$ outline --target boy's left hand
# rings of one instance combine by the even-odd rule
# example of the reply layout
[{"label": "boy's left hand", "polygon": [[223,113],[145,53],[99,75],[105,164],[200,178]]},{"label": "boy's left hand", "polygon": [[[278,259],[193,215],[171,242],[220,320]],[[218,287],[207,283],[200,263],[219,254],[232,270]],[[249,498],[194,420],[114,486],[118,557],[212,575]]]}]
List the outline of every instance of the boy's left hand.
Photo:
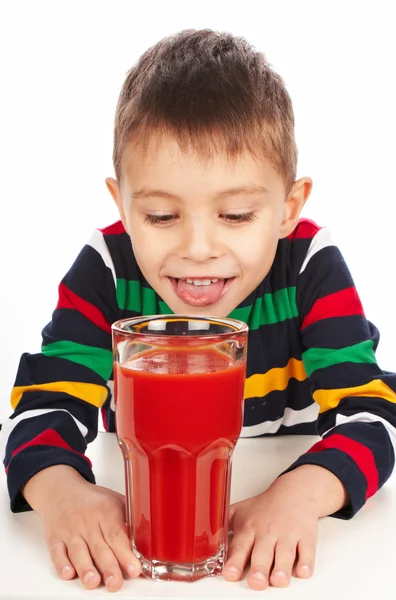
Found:
[{"label": "boy's left hand", "polygon": [[[277,587],[285,587],[289,584],[292,573],[301,578],[309,578],[313,572],[317,538],[318,522],[320,517],[340,509],[346,503],[346,494],[341,482],[331,473],[323,468],[312,465],[304,465],[280,477],[262,494],[232,505],[230,511],[230,529],[235,532],[229,548],[228,558],[222,572],[225,579],[235,581],[241,579],[245,566],[250,559],[250,566],[247,576],[248,585],[253,589],[262,590],[271,585]],[[322,483],[324,493],[328,493],[327,498],[316,493]]]}]

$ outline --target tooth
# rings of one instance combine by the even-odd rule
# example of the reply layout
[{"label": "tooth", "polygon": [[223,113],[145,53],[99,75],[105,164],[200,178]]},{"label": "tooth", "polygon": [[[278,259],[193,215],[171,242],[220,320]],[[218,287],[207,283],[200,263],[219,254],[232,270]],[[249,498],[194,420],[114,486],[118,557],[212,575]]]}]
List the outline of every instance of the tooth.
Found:
[{"label": "tooth", "polygon": [[202,281],[197,279],[193,281],[194,285],[196,286],[200,286],[202,285]]},{"label": "tooth", "polygon": [[192,284],[193,282],[193,280],[188,278],[186,278],[187,283]]},{"label": "tooth", "polygon": [[206,286],[211,284],[211,280],[210,279],[206,279],[201,281],[201,285],[206,285]]},{"label": "tooth", "polygon": [[212,279],[211,282],[213,283],[217,283],[218,281],[217,277],[216,279]]}]

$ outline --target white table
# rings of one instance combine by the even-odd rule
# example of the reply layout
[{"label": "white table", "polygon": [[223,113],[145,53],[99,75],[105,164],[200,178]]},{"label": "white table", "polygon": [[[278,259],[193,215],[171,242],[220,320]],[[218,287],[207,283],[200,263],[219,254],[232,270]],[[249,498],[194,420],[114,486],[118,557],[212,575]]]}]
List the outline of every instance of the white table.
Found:
[{"label": "white table", "polygon": [[[315,574],[311,580],[293,579],[289,588],[283,589],[271,588],[264,592],[250,590],[245,580],[235,583],[226,582],[221,576],[205,579],[194,583],[156,582],[142,578],[126,581],[123,588],[115,597],[157,599],[191,598],[208,600],[218,598],[258,598],[263,596],[298,600],[348,598],[362,600],[392,598],[396,595],[395,573],[396,569],[396,477],[393,477],[375,497],[350,522],[327,517],[321,520]],[[84,599],[111,598],[103,587],[93,591],[85,591],[78,580],[67,582],[59,580],[51,565],[44,539],[41,522],[34,513],[12,514],[9,510],[9,502],[5,484],[5,476],[1,471],[0,481],[0,599]],[[291,437],[244,439],[239,441],[234,458],[232,489],[232,501],[237,501],[251,496],[265,489],[277,475],[299,455],[311,446],[315,439],[307,436]],[[89,455],[92,460],[98,483],[122,492],[124,483],[122,457],[114,434],[100,433],[97,440],[90,446]]]}]

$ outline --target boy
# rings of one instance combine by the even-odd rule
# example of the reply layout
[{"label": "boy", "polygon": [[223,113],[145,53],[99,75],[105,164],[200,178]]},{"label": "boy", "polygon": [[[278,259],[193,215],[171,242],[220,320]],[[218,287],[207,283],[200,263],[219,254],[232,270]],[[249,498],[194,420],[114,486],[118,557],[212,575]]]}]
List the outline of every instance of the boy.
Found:
[{"label": "boy", "polygon": [[184,32],[163,40],[146,52],[128,74],[117,105],[113,156],[116,177],[105,182],[119,209],[121,221],[94,234],[59,286],[59,301],[50,323],[44,328],[42,352],[36,355],[23,354],[12,395],[13,415],[1,431],[12,511],[34,508],[43,520],[51,558],[60,577],[70,579],[77,575],[88,590],[97,587],[102,579],[110,592],[121,588],[124,570],[131,578],[140,574],[140,565],[132,553],[124,522],[122,496],[96,485],[84,450],[97,433],[97,411],[101,408],[107,430],[115,431],[111,389],[112,365],[110,325],[120,317],[173,312],[232,316],[246,321],[250,328],[243,436],[319,433],[323,438],[261,494],[232,506],[231,519],[234,535],[223,574],[228,581],[238,581],[249,558],[248,584],[254,589],[288,586],[291,574],[308,578],[313,572],[318,519],[327,514],[349,519],[385,482],[393,471],[396,416],[396,377],[379,369],[374,356],[379,333],[366,319],[346,265],[326,230],[299,216],[313,184],[309,178],[296,179],[296,154],[292,105],[282,80],[244,40],[206,30]]}]

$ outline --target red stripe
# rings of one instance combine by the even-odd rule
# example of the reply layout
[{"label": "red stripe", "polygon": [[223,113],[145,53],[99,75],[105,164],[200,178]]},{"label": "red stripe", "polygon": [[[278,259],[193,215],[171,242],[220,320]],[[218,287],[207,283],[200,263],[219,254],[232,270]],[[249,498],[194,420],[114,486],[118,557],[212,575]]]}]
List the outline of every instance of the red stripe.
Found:
[{"label": "red stripe", "polygon": [[[48,446],[52,446],[65,449],[71,451],[87,460],[92,469],[92,464],[89,458],[83,454],[76,451],[62,438],[58,432],[53,429],[48,429],[31,440],[22,445],[12,452],[11,458],[26,448],[31,447],[43,445]],[[6,473],[8,472],[9,464],[6,469]]]},{"label": "red stripe", "polygon": [[122,221],[117,221],[117,222],[99,230],[100,231],[104,234],[111,235],[119,235],[125,233],[125,229],[122,223]]},{"label": "red stripe", "polygon": [[296,239],[312,239],[318,232],[322,227],[318,226],[313,220],[303,218],[299,220],[296,227],[292,233],[288,236],[287,236],[290,240],[294,241]]},{"label": "red stripe", "polygon": [[108,427],[107,418],[107,412],[105,408],[101,408],[101,412],[103,424],[105,431],[107,432],[109,431]]},{"label": "red stripe", "polygon": [[373,454],[370,449],[355,440],[339,434],[333,434],[328,437],[315,444],[307,453],[326,450],[334,448],[343,451],[351,457],[364,475],[367,481],[366,499],[374,495],[378,488],[378,471]]},{"label": "red stripe", "polygon": [[304,319],[301,328],[302,329],[320,320],[328,318],[355,315],[364,315],[364,310],[354,285],[350,287],[328,295],[317,300],[313,305],[311,309]]},{"label": "red stripe", "polygon": [[105,318],[100,310],[89,302],[83,299],[72,291],[65,285],[62,282],[59,286],[59,297],[56,309],[75,309],[96,325],[103,330],[107,332],[111,332],[111,326]]}]

